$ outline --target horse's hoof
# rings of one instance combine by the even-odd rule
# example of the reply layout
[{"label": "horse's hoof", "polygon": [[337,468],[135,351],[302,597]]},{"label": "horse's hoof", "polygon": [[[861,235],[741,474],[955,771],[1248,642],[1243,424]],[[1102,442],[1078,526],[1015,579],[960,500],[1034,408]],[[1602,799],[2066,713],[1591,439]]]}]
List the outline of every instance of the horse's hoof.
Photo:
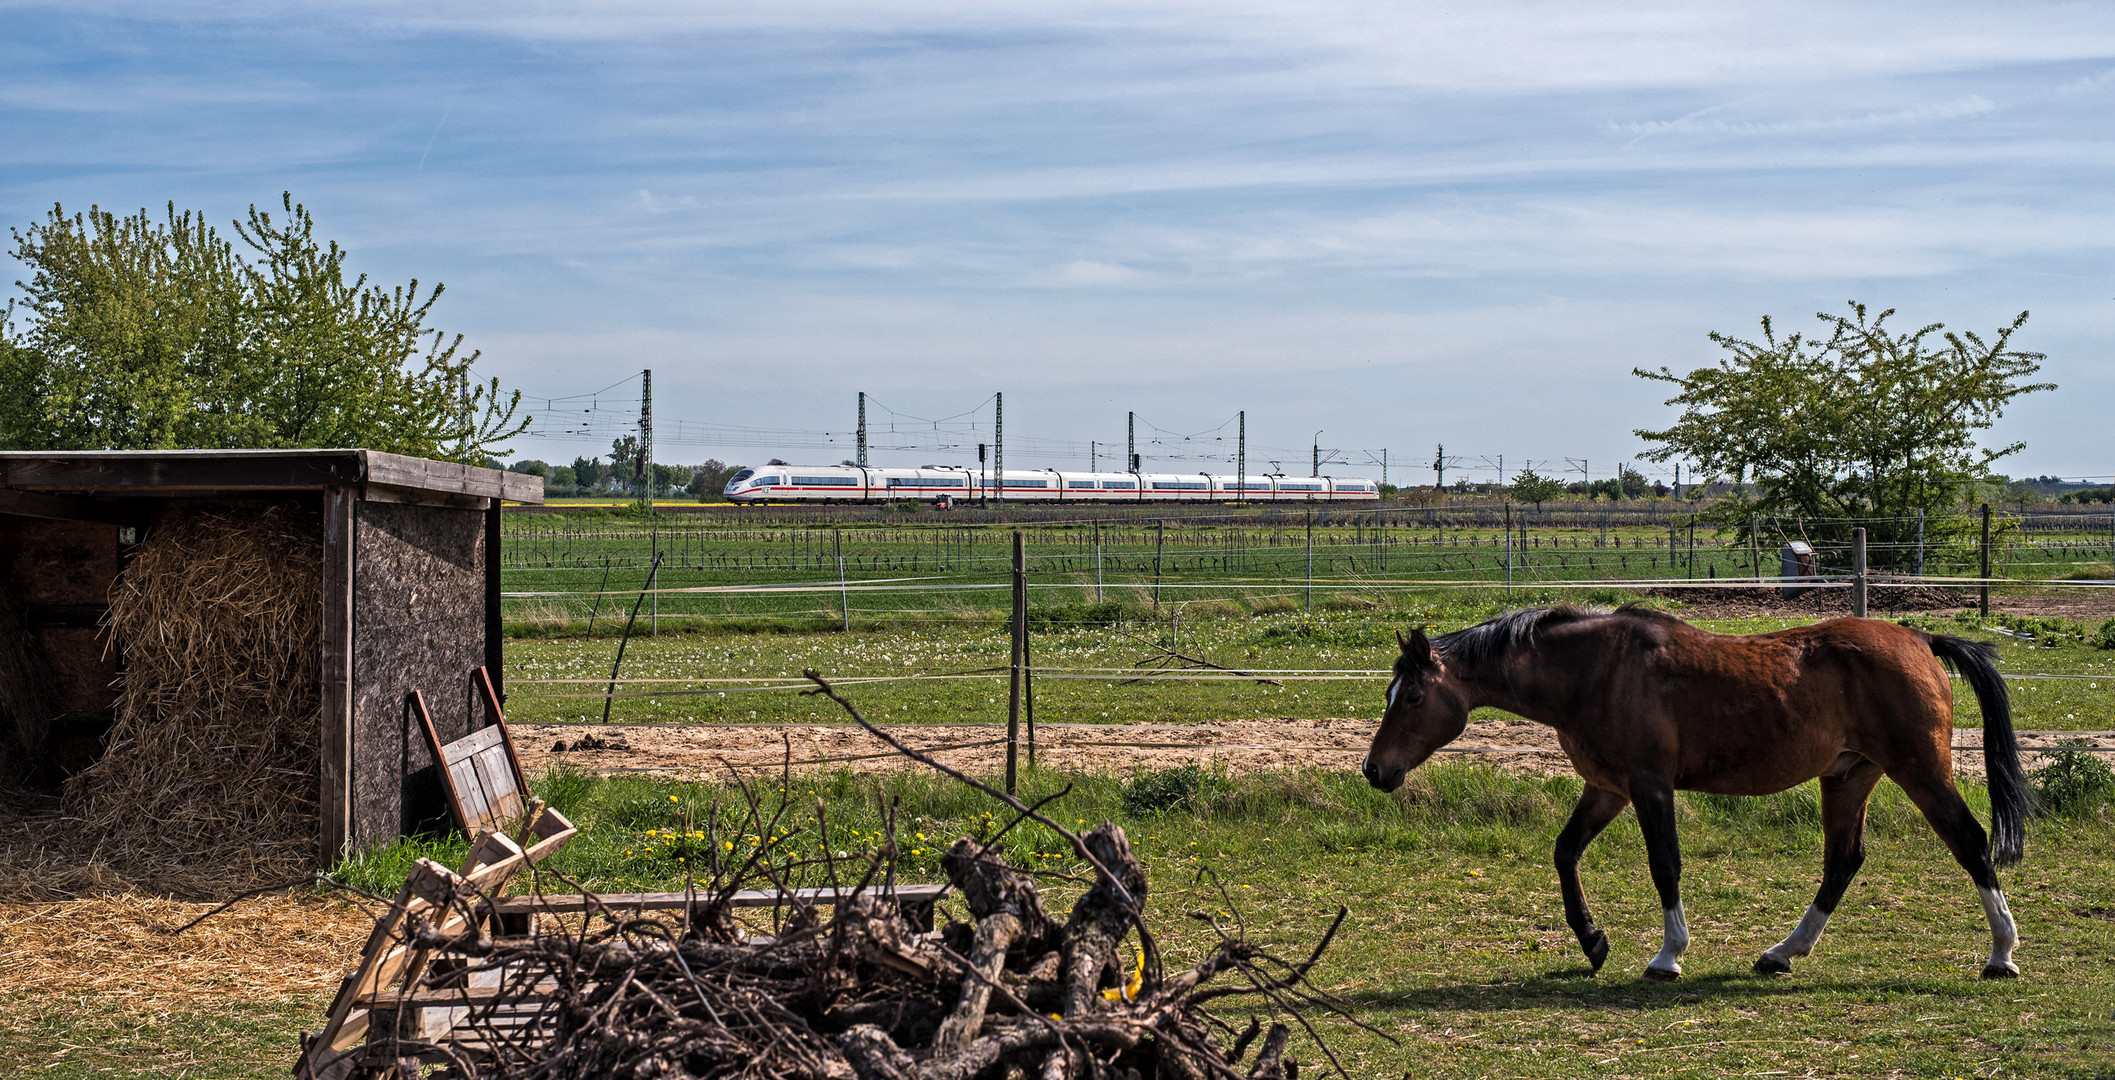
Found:
[{"label": "horse's hoof", "polygon": [[1598,972],[1603,966],[1609,953],[1609,940],[1604,930],[1596,929],[1580,943],[1594,971]]},{"label": "horse's hoof", "polygon": [[1792,970],[1789,961],[1783,960],[1766,953],[1755,962],[1752,969],[1755,974],[1764,975],[1780,975],[1789,974]]},{"label": "horse's hoof", "polygon": [[1648,967],[1643,971],[1643,978],[1648,981],[1665,982],[1672,982],[1679,979],[1681,973],[1677,970],[1664,969]]},{"label": "horse's hoof", "polygon": [[2016,964],[2008,963],[2004,965],[1988,965],[1981,971],[1981,978],[1986,980],[2018,978],[2020,973]]}]

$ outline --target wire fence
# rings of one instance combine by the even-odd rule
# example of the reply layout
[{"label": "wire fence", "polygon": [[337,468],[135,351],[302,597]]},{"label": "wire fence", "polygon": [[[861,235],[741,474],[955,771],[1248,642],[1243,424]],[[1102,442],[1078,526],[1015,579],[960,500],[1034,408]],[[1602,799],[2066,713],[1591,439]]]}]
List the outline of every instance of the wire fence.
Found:
[{"label": "wire fence", "polygon": [[510,620],[553,628],[581,623],[614,633],[630,599],[644,601],[649,623],[771,621],[806,623],[994,617],[1010,596],[1010,535],[1023,533],[1029,588],[1038,607],[1231,603],[1250,609],[1433,589],[1751,588],[1787,577],[1782,549],[1796,539],[1812,549],[1813,569],[1791,573],[1822,589],[1849,587],[1852,528],[1866,528],[1873,581],[1897,585],[2094,589],[2115,585],[2115,513],[1996,514],[1986,544],[1974,521],[1959,518],[1753,519],[1744,530],[1724,530],[1694,514],[1654,521],[1637,515],[1502,508],[1318,508],[1081,516],[1008,525],[948,522],[760,525],[753,520],[661,515],[641,521],[578,521],[561,517],[507,518],[503,534],[504,611]]}]

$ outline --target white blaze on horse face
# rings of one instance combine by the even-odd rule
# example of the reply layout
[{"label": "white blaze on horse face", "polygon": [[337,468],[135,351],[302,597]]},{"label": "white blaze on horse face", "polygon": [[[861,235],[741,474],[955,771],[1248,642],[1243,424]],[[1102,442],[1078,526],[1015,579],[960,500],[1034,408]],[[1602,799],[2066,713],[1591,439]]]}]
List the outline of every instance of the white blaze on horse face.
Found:
[{"label": "white blaze on horse face", "polygon": [[1385,695],[1385,703],[1387,708],[1392,709],[1394,701],[1402,680],[1398,675],[1389,685]]},{"label": "white blaze on horse face", "polygon": [[2002,969],[2017,974],[2018,969],[2010,956],[2018,941],[2016,926],[2004,896],[1999,888],[1979,888],[1983,906],[1992,930],[1993,945],[1988,967]]},{"label": "white blaze on horse face", "polygon": [[1830,915],[1811,904],[1789,937],[1764,952],[1765,957],[1788,965],[1792,959],[1809,955],[1821,936]]},{"label": "white blaze on horse face", "polygon": [[1648,963],[1648,969],[1676,974],[1681,972],[1680,958],[1685,953],[1689,943],[1689,938],[1682,906],[1678,901],[1674,906],[1663,910],[1664,929],[1662,950]]}]

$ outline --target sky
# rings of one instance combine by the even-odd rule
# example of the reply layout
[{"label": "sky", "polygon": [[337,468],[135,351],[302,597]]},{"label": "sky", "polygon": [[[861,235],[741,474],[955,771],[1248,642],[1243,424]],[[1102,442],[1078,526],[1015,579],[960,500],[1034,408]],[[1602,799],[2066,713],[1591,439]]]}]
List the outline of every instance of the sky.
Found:
[{"label": "sky", "polygon": [[1120,460],[1131,412],[1148,469],[1229,471],[1238,413],[1246,411],[1249,471],[1305,472],[1319,445],[1333,473],[1427,483],[1438,444],[1471,480],[1519,469],[1605,478],[1646,447],[1632,431],[1668,422],[1667,390],[1631,370],[1714,363],[1713,331],[1752,337],[1762,315],[1796,329],[1855,300],[1898,309],[1897,323],[1991,332],[2030,310],[2016,346],[2049,355],[2041,376],[2060,388],[2017,400],[1987,440],[2027,442],[2006,473],[2115,476],[2111,167],[2115,165],[2115,4],[1113,2],[423,3],[0,3],[0,222],[22,229],[51,209],[188,207],[224,224],[291,191],[374,281],[446,283],[432,324],[460,334],[537,419],[510,456],[560,461],[602,452],[637,414],[640,370],[651,368],[659,461],[833,462],[850,455],[858,393],[865,391],[876,464],[973,461],[1003,392],[1009,469]]}]

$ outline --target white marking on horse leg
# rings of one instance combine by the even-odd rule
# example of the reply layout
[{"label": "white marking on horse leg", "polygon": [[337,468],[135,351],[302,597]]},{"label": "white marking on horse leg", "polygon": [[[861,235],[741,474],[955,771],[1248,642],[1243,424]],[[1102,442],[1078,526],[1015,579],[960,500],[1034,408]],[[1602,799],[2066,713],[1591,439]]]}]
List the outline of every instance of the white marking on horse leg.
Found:
[{"label": "white marking on horse leg", "polygon": [[2002,891],[1995,887],[1979,888],[1982,903],[1991,928],[1993,941],[1992,952],[1986,971],[1994,969],[2017,975],[2019,969],[2010,956],[2018,941],[2016,926]]},{"label": "white marking on horse leg", "polygon": [[1789,966],[1791,959],[1809,955],[1821,936],[1830,915],[1811,904],[1798,924],[1788,937],[1764,952],[1764,958]]},{"label": "white marking on horse leg", "polygon": [[1680,959],[1688,947],[1689,938],[1682,906],[1678,901],[1674,906],[1663,910],[1664,927],[1663,947],[1648,965],[1648,970],[1679,974],[1681,970]]}]

